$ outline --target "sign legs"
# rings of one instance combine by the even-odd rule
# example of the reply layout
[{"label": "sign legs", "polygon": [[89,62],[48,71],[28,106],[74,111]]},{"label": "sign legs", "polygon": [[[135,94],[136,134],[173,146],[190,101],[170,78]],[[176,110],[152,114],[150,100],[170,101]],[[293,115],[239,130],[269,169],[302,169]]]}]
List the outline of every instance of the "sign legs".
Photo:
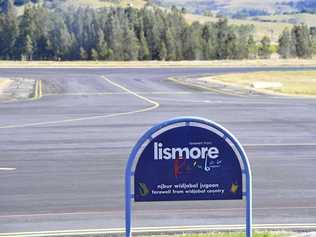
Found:
[{"label": "sign legs", "polygon": [[246,177],[247,186],[246,197],[246,237],[252,237],[252,180],[251,173],[250,175],[248,171],[248,173]]},{"label": "sign legs", "polygon": [[131,233],[132,217],[132,206],[131,187],[131,174],[129,170],[127,168],[125,175],[125,229],[126,231],[125,236],[127,237],[131,237]]}]

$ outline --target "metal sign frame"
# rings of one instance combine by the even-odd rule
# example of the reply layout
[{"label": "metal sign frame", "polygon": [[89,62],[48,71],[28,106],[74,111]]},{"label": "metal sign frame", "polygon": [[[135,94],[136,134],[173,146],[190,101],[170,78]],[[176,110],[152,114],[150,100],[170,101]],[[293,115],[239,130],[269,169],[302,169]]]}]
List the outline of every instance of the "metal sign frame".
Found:
[{"label": "metal sign frame", "polygon": [[169,126],[174,125],[180,123],[185,123],[186,126],[190,126],[190,123],[197,123],[202,125],[206,125],[224,134],[224,138],[228,138],[233,144],[236,148],[240,156],[243,165],[242,166],[243,168],[242,173],[245,177],[246,184],[245,185],[246,190],[243,194],[246,200],[246,237],[252,237],[252,176],[249,161],[245,152],[242,146],[236,138],[230,132],[220,125],[210,120],[198,117],[178,117],[168,120],[164,121],[156,125],[148,130],[137,142],[134,146],[129,156],[126,167],[125,172],[125,229],[126,237],[131,237],[132,217],[132,200],[134,199],[134,195],[132,193],[132,177],[134,176],[133,165],[134,161],[137,159],[137,155],[143,145],[147,141],[152,139],[152,135],[160,130]]}]

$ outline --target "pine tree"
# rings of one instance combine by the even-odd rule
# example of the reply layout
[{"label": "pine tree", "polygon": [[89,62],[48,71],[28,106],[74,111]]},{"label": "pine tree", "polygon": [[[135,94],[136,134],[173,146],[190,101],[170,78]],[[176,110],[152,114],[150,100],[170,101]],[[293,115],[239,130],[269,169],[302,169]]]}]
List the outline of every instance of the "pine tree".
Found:
[{"label": "pine tree", "polygon": [[73,39],[70,33],[69,32],[64,20],[57,17],[54,19],[54,23],[53,27],[49,33],[51,44],[53,46],[51,46],[54,52],[55,58],[56,59],[62,58],[63,59],[67,58],[67,57],[71,50],[71,48],[73,44]]},{"label": "pine tree", "polygon": [[100,29],[97,34],[97,38],[96,49],[98,54],[98,58],[102,60],[108,59],[109,55],[109,49],[106,41],[105,40],[104,34],[102,30]]},{"label": "pine tree", "polygon": [[278,42],[279,43],[278,52],[281,57],[285,59],[290,58],[293,53],[292,51],[293,45],[292,47],[292,42],[290,32],[288,28],[286,28],[282,33],[282,34],[279,39]]},{"label": "pine tree", "polygon": [[167,28],[165,32],[165,41],[166,51],[167,53],[166,60],[170,61],[175,60],[176,60],[176,48],[175,39],[169,28]]},{"label": "pine tree", "polygon": [[124,58],[124,51],[123,47],[124,43],[124,32],[122,28],[122,20],[121,20],[115,15],[111,15],[109,18],[109,36],[108,34],[109,40],[109,47],[112,51],[113,53],[109,58],[109,59],[114,60],[123,60]]},{"label": "pine tree", "polygon": [[180,11],[175,7],[174,6],[171,12],[171,13],[166,16],[167,26],[169,26],[170,31],[172,34],[174,38],[176,60],[181,60],[185,59],[184,54],[184,46],[183,35],[185,31],[185,29],[189,27],[188,23],[186,21]]},{"label": "pine tree", "polygon": [[5,14],[1,15],[0,16],[0,58],[2,57],[6,58],[10,58],[14,57],[15,51],[15,46],[14,48],[18,35],[18,24],[15,9],[12,0],[7,0]]},{"label": "pine tree", "polygon": [[226,47],[225,45],[227,54],[226,57],[228,59],[240,59],[242,57],[239,53],[237,49],[238,49],[237,41],[237,37],[235,33],[233,32],[229,32],[227,36]]},{"label": "pine tree", "polygon": [[310,31],[311,33],[311,39],[312,43],[313,55],[315,55],[316,53],[316,29],[315,27],[311,27]]},{"label": "pine tree", "polygon": [[202,30],[202,35],[203,45],[204,59],[208,60],[212,59],[216,59],[216,48],[217,42],[215,36],[215,31],[214,24],[210,24],[210,23],[206,25],[205,25]]},{"label": "pine tree", "polygon": [[43,35],[42,34],[36,42],[36,50],[34,54],[35,54],[36,59],[45,60],[50,59],[53,57],[54,53],[51,43],[48,37],[49,36]]},{"label": "pine tree", "polygon": [[80,47],[80,59],[85,60],[89,59],[88,58],[88,55],[86,51],[83,47]]},{"label": "pine tree", "polygon": [[247,58],[250,59],[255,59],[257,56],[258,52],[258,48],[255,39],[254,41],[254,37],[252,35],[250,36],[249,37],[247,41]]},{"label": "pine tree", "polygon": [[236,41],[235,46],[236,46],[235,50],[235,54],[236,54],[234,58],[237,59],[245,59],[249,58],[249,47],[253,47],[255,45],[251,45],[251,39],[249,42],[249,40],[253,34],[254,30],[254,27],[252,26],[246,25],[242,25],[240,26],[232,26],[232,32],[235,33],[236,37]]},{"label": "pine tree", "polygon": [[259,46],[258,53],[259,57],[263,59],[267,59],[270,58],[272,53],[271,48],[271,41],[269,37],[268,36],[264,36],[260,42],[262,44]]},{"label": "pine tree", "polygon": [[183,56],[185,60],[193,60],[195,59],[194,54],[193,48],[192,47],[193,43],[192,34],[189,28],[185,28],[183,33],[181,41],[183,42]]},{"label": "pine tree", "polygon": [[36,29],[35,20],[35,14],[36,8],[26,7],[23,14],[20,19],[19,26],[19,34],[15,45],[17,53],[17,57],[25,58],[26,59],[30,59],[28,55],[28,53],[26,53],[26,48],[32,48],[32,56],[33,54],[33,46],[37,46],[33,43],[35,43],[35,37],[34,37]]},{"label": "pine tree", "polygon": [[91,59],[97,61],[99,58],[98,52],[93,48],[93,50],[92,48],[90,53],[91,55]]},{"label": "pine tree", "polygon": [[158,17],[150,10],[145,10],[144,13],[143,23],[144,25],[144,33],[146,36],[148,46],[150,54],[150,59],[153,60],[159,60],[159,52],[161,36],[161,33],[158,25],[159,23]]},{"label": "pine tree", "polygon": [[30,35],[27,35],[25,39],[23,47],[22,54],[23,55],[22,58],[26,60],[32,60],[33,50],[33,43],[31,38]]},{"label": "pine tree", "polygon": [[228,23],[227,19],[220,19],[215,25],[217,33],[216,38],[217,43],[216,52],[217,59],[227,59],[228,57],[228,51],[227,47],[229,30]]},{"label": "pine tree", "polygon": [[123,60],[136,60],[138,59],[138,55],[139,45],[138,41],[133,30],[129,28],[129,27],[126,23],[124,26],[123,32],[124,30],[123,37],[123,43],[122,47],[123,51]]},{"label": "pine tree", "polygon": [[167,56],[167,51],[165,43],[162,41],[161,42],[159,49],[159,60],[165,61]]},{"label": "pine tree", "polygon": [[33,9],[33,13],[32,14],[34,19],[34,23],[31,23],[35,25],[34,29],[32,32],[32,37],[34,48],[33,59],[44,59],[51,58],[54,56],[51,45],[51,41],[49,35],[49,31],[52,26],[53,28],[53,21],[51,17],[50,18],[50,13],[46,8],[42,7],[37,7]]},{"label": "pine tree", "polygon": [[139,51],[138,55],[139,55],[138,59],[141,60],[149,60],[150,58],[150,53],[148,47],[147,41],[144,35],[144,33],[142,29],[140,33],[139,44]]},{"label": "pine tree", "polygon": [[307,26],[303,24],[295,26],[294,26],[292,30],[292,35],[295,47],[296,55],[300,58],[309,58],[311,57],[313,52],[312,47],[312,43],[310,35],[310,32]]},{"label": "pine tree", "polygon": [[[175,7],[170,11],[164,11],[158,8],[146,8],[139,10],[130,8],[94,9],[83,8],[73,9],[64,9],[58,8],[58,11],[52,11],[39,6],[33,7],[26,6],[23,14],[17,18],[13,10],[12,0],[5,0],[7,4],[6,13],[0,13],[0,58],[18,58],[22,56],[26,59],[36,59],[71,60],[75,59],[114,60],[193,60],[216,59],[232,59],[255,58],[259,48],[260,57],[265,58],[271,54],[270,40],[262,39],[260,46],[256,47],[251,26],[238,26],[228,25],[227,20],[222,19],[215,23],[208,23],[204,24],[196,23],[189,25],[184,18],[180,10]],[[312,42],[316,42],[315,37],[311,38],[307,27],[298,26],[292,33],[294,51],[301,57],[311,57]],[[284,44],[282,39],[279,44]]]},{"label": "pine tree", "polygon": [[186,60],[199,60],[203,59],[202,45],[201,34],[201,28],[199,23],[194,23],[193,25],[185,29],[182,40],[183,40],[184,44],[183,49],[184,56]]}]

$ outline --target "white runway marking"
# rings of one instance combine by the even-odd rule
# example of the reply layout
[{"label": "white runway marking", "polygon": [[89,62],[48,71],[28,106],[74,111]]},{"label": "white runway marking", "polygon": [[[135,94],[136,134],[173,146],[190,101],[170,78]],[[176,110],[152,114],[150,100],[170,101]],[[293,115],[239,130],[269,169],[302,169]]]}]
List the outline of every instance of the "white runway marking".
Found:
[{"label": "white runway marking", "polygon": [[103,76],[103,79],[109,83],[123,90],[124,91],[137,97],[152,104],[153,104],[154,108],[152,109],[159,107],[159,103],[155,101],[141,95],[136,92],[134,92],[123,86],[119,84],[114,82]]},{"label": "white runway marking", "polygon": [[[163,233],[170,232],[168,233],[177,232],[181,232],[204,231],[227,231],[244,230],[246,225],[236,224],[232,225],[208,225],[186,226],[173,226],[151,227],[136,227],[132,229],[133,233]],[[107,234],[121,234],[125,233],[125,229],[121,228],[111,228],[107,229],[96,229],[62,230],[51,231],[31,232],[24,232],[6,233],[0,234],[0,237],[28,237],[51,236],[67,236],[84,235]],[[292,224],[256,224],[252,226],[256,230],[288,230],[303,229],[316,230],[316,224],[312,223],[294,223]]]},{"label": "white runway marking", "polygon": [[12,171],[16,170],[16,168],[2,167],[0,167],[0,171]]},{"label": "white runway marking", "polygon": [[[108,91],[102,92],[102,91],[100,92],[87,92],[69,93],[58,93],[60,94],[54,93],[48,93],[44,95],[46,96],[83,96],[106,95],[125,95],[130,93],[128,92],[106,92]],[[184,95],[193,94],[192,92],[180,91],[174,91],[176,92],[168,91],[156,91],[150,92],[140,91],[135,92],[135,93],[143,95]]]},{"label": "white runway marking", "polygon": [[[22,214],[0,215],[1,220],[2,219],[21,218],[30,218],[35,217],[35,218],[48,216],[52,217],[53,216],[73,216],[96,215],[113,216],[118,213],[121,215],[123,214],[121,212],[101,211],[92,211],[82,212],[78,212],[53,213],[23,214]],[[282,211],[287,210],[297,210],[301,209],[314,210],[316,209],[316,206],[281,206],[277,207],[273,206],[274,207],[254,207],[253,210],[259,211],[263,211],[278,210]],[[220,212],[236,212],[244,210],[244,208],[240,207],[234,207],[230,208],[209,208],[202,210],[198,210],[199,213]],[[188,213],[188,210],[172,210],[173,213],[178,215],[182,215],[183,214]],[[159,215],[162,213],[157,213],[155,214]]]},{"label": "white runway marking", "polygon": [[128,115],[145,112],[152,110],[153,110],[159,107],[159,103],[130,90],[127,88],[117,83],[116,83],[105,77],[102,77],[105,81],[109,83],[134,96],[151,104],[151,106],[142,109],[124,112],[120,112],[116,113],[100,115],[95,116],[83,117],[76,118],[72,119],[68,119],[52,121],[47,121],[23,124],[9,125],[0,126],[0,129],[4,129],[21,128],[39,126],[46,125],[50,125],[66,123],[83,121],[90,120],[109,118]]},{"label": "white runway marking", "polygon": [[213,100],[197,100],[179,99],[173,99],[157,97],[150,97],[153,99],[161,101],[167,101],[183,103],[182,102],[196,103],[200,103],[217,104],[232,104],[237,105],[235,104],[242,105],[252,105],[250,104],[257,105],[283,105],[287,103],[282,103],[259,101],[233,101]]}]

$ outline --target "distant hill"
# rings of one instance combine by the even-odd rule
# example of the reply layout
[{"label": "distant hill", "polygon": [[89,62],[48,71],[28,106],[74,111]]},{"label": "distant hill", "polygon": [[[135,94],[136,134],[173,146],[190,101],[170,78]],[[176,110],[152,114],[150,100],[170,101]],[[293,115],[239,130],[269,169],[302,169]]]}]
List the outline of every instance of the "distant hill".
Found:
[{"label": "distant hill", "polygon": [[140,8],[144,7],[147,2],[146,0],[64,0],[65,3],[76,6],[81,6],[98,7],[96,8],[103,7],[127,7],[132,6],[130,7]]},{"label": "distant hill", "polygon": [[309,11],[315,11],[316,1],[314,0],[266,0],[262,1],[254,0],[151,0],[156,4],[166,7],[169,7],[173,5],[186,8],[190,12],[198,14],[203,14],[208,11],[212,11],[222,15],[234,17],[235,16],[252,16],[263,15],[278,14],[308,10]]},{"label": "distant hill", "polygon": [[[145,4],[149,1],[145,0],[12,0],[17,7],[22,7],[26,5],[39,4],[44,4],[44,5],[53,7],[58,6],[65,5],[78,7],[82,6],[86,6],[95,8],[106,7],[126,7],[131,6],[137,8],[141,8],[145,6]],[[0,0],[0,7],[4,5],[5,5],[7,0]]]},{"label": "distant hill", "polygon": [[[254,0],[13,0],[16,6],[22,6],[26,4],[37,3],[44,3],[48,5],[58,5],[63,4],[76,6],[105,7],[118,6],[123,7],[132,6],[137,8],[141,8],[147,4],[152,4],[157,6],[170,8],[170,7],[175,6],[179,8],[184,8],[191,13],[203,15],[206,13],[218,14],[235,18],[240,18],[278,14],[298,12],[316,12],[316,0],[266,0],[262,1]],[[7,0],[0,0],[0,6],[4,4]]]}]

